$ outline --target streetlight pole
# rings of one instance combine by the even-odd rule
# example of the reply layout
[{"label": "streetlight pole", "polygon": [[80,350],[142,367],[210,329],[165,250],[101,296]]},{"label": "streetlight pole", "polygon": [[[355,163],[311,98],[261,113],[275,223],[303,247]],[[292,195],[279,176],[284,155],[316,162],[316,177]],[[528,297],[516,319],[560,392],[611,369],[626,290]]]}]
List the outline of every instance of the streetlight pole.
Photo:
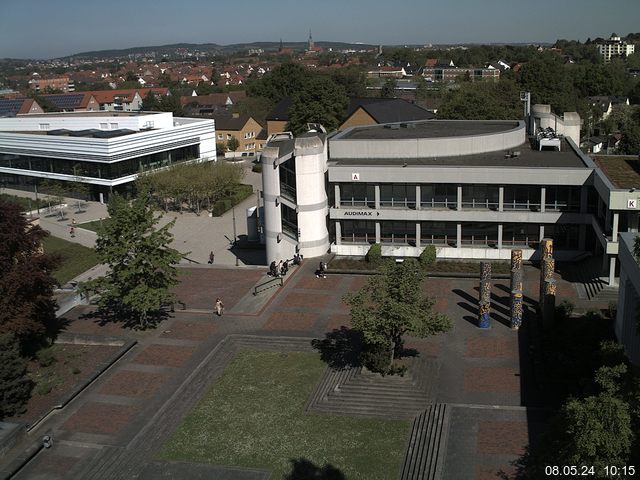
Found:
[{"label": "streetlight pole", "polygon": [[[232,211],[233,231],[233,246],[235,247],[237,243],[236,223],[235,210],[235,206],[232,206]],[[238,256],[237,252],[234,252],[235,258],[235,266],[239,266]]]}]

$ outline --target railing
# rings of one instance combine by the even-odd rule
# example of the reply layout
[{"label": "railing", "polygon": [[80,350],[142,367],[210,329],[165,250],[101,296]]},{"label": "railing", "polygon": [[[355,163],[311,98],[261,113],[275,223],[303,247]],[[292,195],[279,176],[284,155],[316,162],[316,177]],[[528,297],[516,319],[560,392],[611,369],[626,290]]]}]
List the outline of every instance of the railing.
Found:
[{"label": "railing", "polygon": [[370,235],[366,234],[364,236],[354,235],[341,235],[341,241],[342,243],[365,244],[376,243],[376,238],[375,233]]},{"label": "railing", "polygon": [[505,201],[503,204],[503,210],[521,210],[540,211],[541,203],[535,203],[527,201],[528,202],[518,202],[514,200],[512,201]]},{"label": "railing", "polygon": [[421,208],[432,208],[436,209],[438,208],[453,209],[457,208],[457,199],[446,199],[443,201],[437,201],[434,199],[429,200],[421,200]]},{"label": "railing", "polygon": [[476,200],[475,199],[466,202],[462,201],[462,209],[479,209],[496,210],[500,207],[498,202],[494,202],[487,200]]},{"label": "railing", "polygon": [[274,277],[254,287],[254,291],[253,294],[254,296],[261,292],[273,287],[277,285],[281,287],[283,286],[283,277]]}]

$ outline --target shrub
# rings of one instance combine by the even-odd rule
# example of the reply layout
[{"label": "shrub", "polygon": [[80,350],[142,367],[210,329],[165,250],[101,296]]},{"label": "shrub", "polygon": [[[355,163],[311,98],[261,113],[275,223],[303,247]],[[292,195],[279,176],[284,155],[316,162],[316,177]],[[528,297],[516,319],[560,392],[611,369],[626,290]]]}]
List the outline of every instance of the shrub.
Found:
[{"label": "shrub", "polygon": [[20,356],[19,345],[14,335],[10,334],[5,334],[0,336],[0,420],[18,413],[22,413],[26,404],[30,397],[33,383],[27,375],[27,361]]},{"label": "shrub", "polygon": [[382,263],[382,252],[380,244],[373,244],[370,248],[365,257],[366,261],[375,268],[379,267]]},{"label": "shrub", "polygon": [[390,364],[390,355],[391,357],[390,345],[386,344],[370,343],[365,343],[360,355],[360,360],[361,364],[373,372],[384,374],[388,373]]},{"label": "shrub", "polygon": [[50,348],[46,348],[38,351],[36,356],[38,363],[41,367],[47,367],[51,365],[56,362],[56,360],[51,349]]},{"label": "shrub", "polygon": [[419,257],[419,261],[421,266],[425,269],[431,266],[436,260],[436,247],[433,245],[429,245],[424,248]]},{"label": "shrub", "polygon": [[555,319],[558,321],[562,321],[568,319],[572,314],[574,310],[574,305],[571,301],[567,300],[563,300],[560,304],[556,306],[555,313]]}]

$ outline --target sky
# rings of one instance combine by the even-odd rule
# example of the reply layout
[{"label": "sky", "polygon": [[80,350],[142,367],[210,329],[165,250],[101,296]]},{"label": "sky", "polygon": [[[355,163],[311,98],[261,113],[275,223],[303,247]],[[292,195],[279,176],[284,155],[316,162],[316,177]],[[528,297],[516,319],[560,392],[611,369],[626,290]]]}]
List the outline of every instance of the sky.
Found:
[{"label": "sky", "polygon": [[363,42],[378,45],[476,43],[551,43],[560,38],[584,41],[588,38],[607,37],[613,32],[623,35],[640,30],[640,0],[616,0],[614,9],[599,0],[312,0],[0,0],[0,58],[54,58],[87,51],[161,45],[183,42],[228,44],[259,41],[306,41],[311,30],[315,41]]}]

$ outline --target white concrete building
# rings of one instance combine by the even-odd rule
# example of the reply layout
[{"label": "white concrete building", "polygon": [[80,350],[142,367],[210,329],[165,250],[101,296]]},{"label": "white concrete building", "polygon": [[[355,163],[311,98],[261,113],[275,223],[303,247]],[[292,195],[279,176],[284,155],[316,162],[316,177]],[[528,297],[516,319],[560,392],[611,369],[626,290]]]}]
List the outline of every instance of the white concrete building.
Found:
[{"label": "white concrete building", "polygon": [[149,171],[184,162],[216,160],[215,125],[211,119],[174,118],[171,113],[159,112],[69,112],[19,116],[11,118],[0,118],[0,180],[4,186],[34,190],[35,185],[44,180],[81,181],[89,184],[93,198],[104,197],[114,190],[127,189],[137,177],[140,171]]},{"label": "white concrete building", "polygon": [[635,45],[621,40],[621,38],[615,34],[612,34],[610,38],[603,43],[598,44],[598,50],[605,63],[609,63],[612,57],[628,56],[634,53],[635,49]]}]

